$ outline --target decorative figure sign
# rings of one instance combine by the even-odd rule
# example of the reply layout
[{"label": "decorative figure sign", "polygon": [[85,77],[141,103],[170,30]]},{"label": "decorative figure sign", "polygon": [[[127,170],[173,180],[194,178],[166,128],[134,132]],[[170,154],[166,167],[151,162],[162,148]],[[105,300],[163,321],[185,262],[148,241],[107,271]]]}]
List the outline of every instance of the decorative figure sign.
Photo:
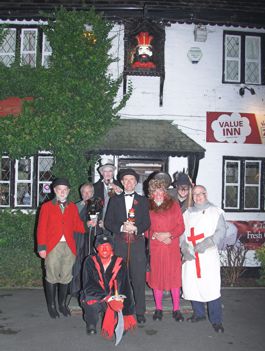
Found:
[{"label": "decorative figure sign", "polygon": [[137,45],[132,51],[131,56],[132,68],[153,69],[157,67],[153,61],[153,48],[151,44],[151,43],[154,38],[154,37],[147,32],[141,32],[134,37],[137,39]]},{"label": "decorative figure sign", "polygon": [[160,77],[159,105],[162,106],[163,102],[163,89],[165,76],[164,63],[165,30],[165,25],[160,23],[160,24],[147,19],[138,19],[136,20],[128,21],[125,26],[125,32],[124,41],[125,45],[124,50],[124,71],[123,75],[124,79],[123,90],[124,94],[126,93],[127,81],[127,76],[147,76]]}]

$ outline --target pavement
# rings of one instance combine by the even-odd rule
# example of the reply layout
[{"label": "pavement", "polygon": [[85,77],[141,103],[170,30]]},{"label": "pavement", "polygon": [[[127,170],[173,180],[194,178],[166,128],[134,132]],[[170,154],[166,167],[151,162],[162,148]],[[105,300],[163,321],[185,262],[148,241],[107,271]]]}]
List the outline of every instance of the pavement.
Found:
[{"label": "pavement", "polygon": [[[0,288],[0,351],[7,351],[100,351],[110,350],[131,351],[139,350],[144,351],[246,351],[254,350],[259,351],[265,351],[265,325],[264,321],[265,303],[265,288],[222,288],[222,298],[225,333],[215,333],[208,320],[195,323],[184,322],[178,323],[173,320],[171,312],[171,299],[169,294],[164,295],[164,317],[162,321],[153,321],[152,316],[154,308],[153,298],[150,289],[146,291],[147,307],[147,321],[144,326],[140,325],[136,330],[125,335],[119,345],[115,346],[115,340],[106,340],[98,334],[87,336],[85,329],[85,324],[82,318],[82,313],[76,301],[71,300],[69,305],[72,311],[72,316],[67,318],[62,316],[58,319],[52,320],[48,314],[43,290],[39,288],[31,289],[8,289]],[[189,302],[181,299],[181,309],[186,319],[191,313],[191,307]]]}]

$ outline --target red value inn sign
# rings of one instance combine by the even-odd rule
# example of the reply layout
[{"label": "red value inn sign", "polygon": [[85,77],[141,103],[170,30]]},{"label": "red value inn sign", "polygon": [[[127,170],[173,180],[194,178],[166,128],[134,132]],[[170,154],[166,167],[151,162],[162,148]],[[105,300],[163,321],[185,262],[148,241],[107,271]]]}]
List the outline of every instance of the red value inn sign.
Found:
[{"label": "red value inn sign", "polygon": [[206,140],[207,142],[226,143],[234,143],[261,144],[265,144],[265,115],[261,116],[251,113],[222,112],[207,112],[207,127]]}]

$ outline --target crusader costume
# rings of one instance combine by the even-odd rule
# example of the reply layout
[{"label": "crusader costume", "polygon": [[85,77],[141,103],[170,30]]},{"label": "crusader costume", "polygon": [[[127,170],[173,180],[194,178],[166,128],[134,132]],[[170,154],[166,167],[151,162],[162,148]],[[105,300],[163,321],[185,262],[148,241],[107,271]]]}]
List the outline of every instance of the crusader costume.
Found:
[{"label": "crusader costume", "polygon": [[[83,267],[83,288],[80,297],[80,301],[84,311],[84,318],[87,325],[87,334],[95,334],[100,312],[104,312],[104,317],[102,327],[102,335],[108,338],[112,337],[116,321],[115,312],[122,310],[124,321],[124,330],[135,328],[136,322],[133,316],[134,310],[134,304],[125,261],[120,257],[113,255],[113,238],[104,234],[96,238],[95,246],[98,251],[98,255],[89,256],[85,259]],[[112,302],[109,302],[111,296],[115,294],[115,283],[116,281],[118,293],[127,296],[117,309],[117,304],[113,306]],[[107,264],[105,267],[104,254],[107,255]],[[109,255],[104,250],[109,250]]]},{"label": "crusader costume", "polygon": [[[132,284],[134,296],[137,318],[138,323],[145,323],[145,319],[144,316],[146,307],[145,302],[145,277],[146,265],[145,242],[144,232],[150,227],[150,221],[148,207],[148,202],[146,198],[134,192],[134,190],[139,178],[138,174],[132,169],[126,169],[120,172],[120,179],[124,187],[125,192],[120,195],[115,196],[110,199],[104,222],[106,228],[114,234],[114,248],[115,254],[122,257],[126,260],[129,271],[130,280]],[[134,225],[135,231],[130,234],[123,229],[128,219],[128,212],[133,207],[135,216]],[[133,183],[128,187],[127,181]]]},{"label": "crusader costume", "polygon": [[195,202],[194,206],[185,211],[184,215],[185,231],[182,240],[181,247],[184,257],[184,261],[182,269],[182,281],[183,295],[184,299],[191,300],[194,314],[190,319],[193,323],[205,319],[204,303],[207,303],[210,321],[217,332],[223,332],[222,321],[222,314],[220,298],[221,294],[220,262],[218,250],[218,243],[225,236],[226,228],[223,211],[212,204],[207,200],[205,188],[200,186],[195,186],[193,192],[193,196],[205,197],[205,201],[201,201],[201,203],[196,203],[196,197],[194,197]]}]

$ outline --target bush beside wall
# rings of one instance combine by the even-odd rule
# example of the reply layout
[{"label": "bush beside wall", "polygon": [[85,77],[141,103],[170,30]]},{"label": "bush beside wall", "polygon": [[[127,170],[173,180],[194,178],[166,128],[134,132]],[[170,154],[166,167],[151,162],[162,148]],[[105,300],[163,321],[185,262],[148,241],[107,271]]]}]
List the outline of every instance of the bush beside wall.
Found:
[{"label": "bush beside wall", "polygon": [[10,210],[2,210],[0,213],[0,286],[5,287],[24,286],[22,287],[35,286],[42,286],[42,275],[41,260],[37,255],[35,249],[35,229],[36,217],[35,213],[24,213],[20,211],[11,212]]}]

